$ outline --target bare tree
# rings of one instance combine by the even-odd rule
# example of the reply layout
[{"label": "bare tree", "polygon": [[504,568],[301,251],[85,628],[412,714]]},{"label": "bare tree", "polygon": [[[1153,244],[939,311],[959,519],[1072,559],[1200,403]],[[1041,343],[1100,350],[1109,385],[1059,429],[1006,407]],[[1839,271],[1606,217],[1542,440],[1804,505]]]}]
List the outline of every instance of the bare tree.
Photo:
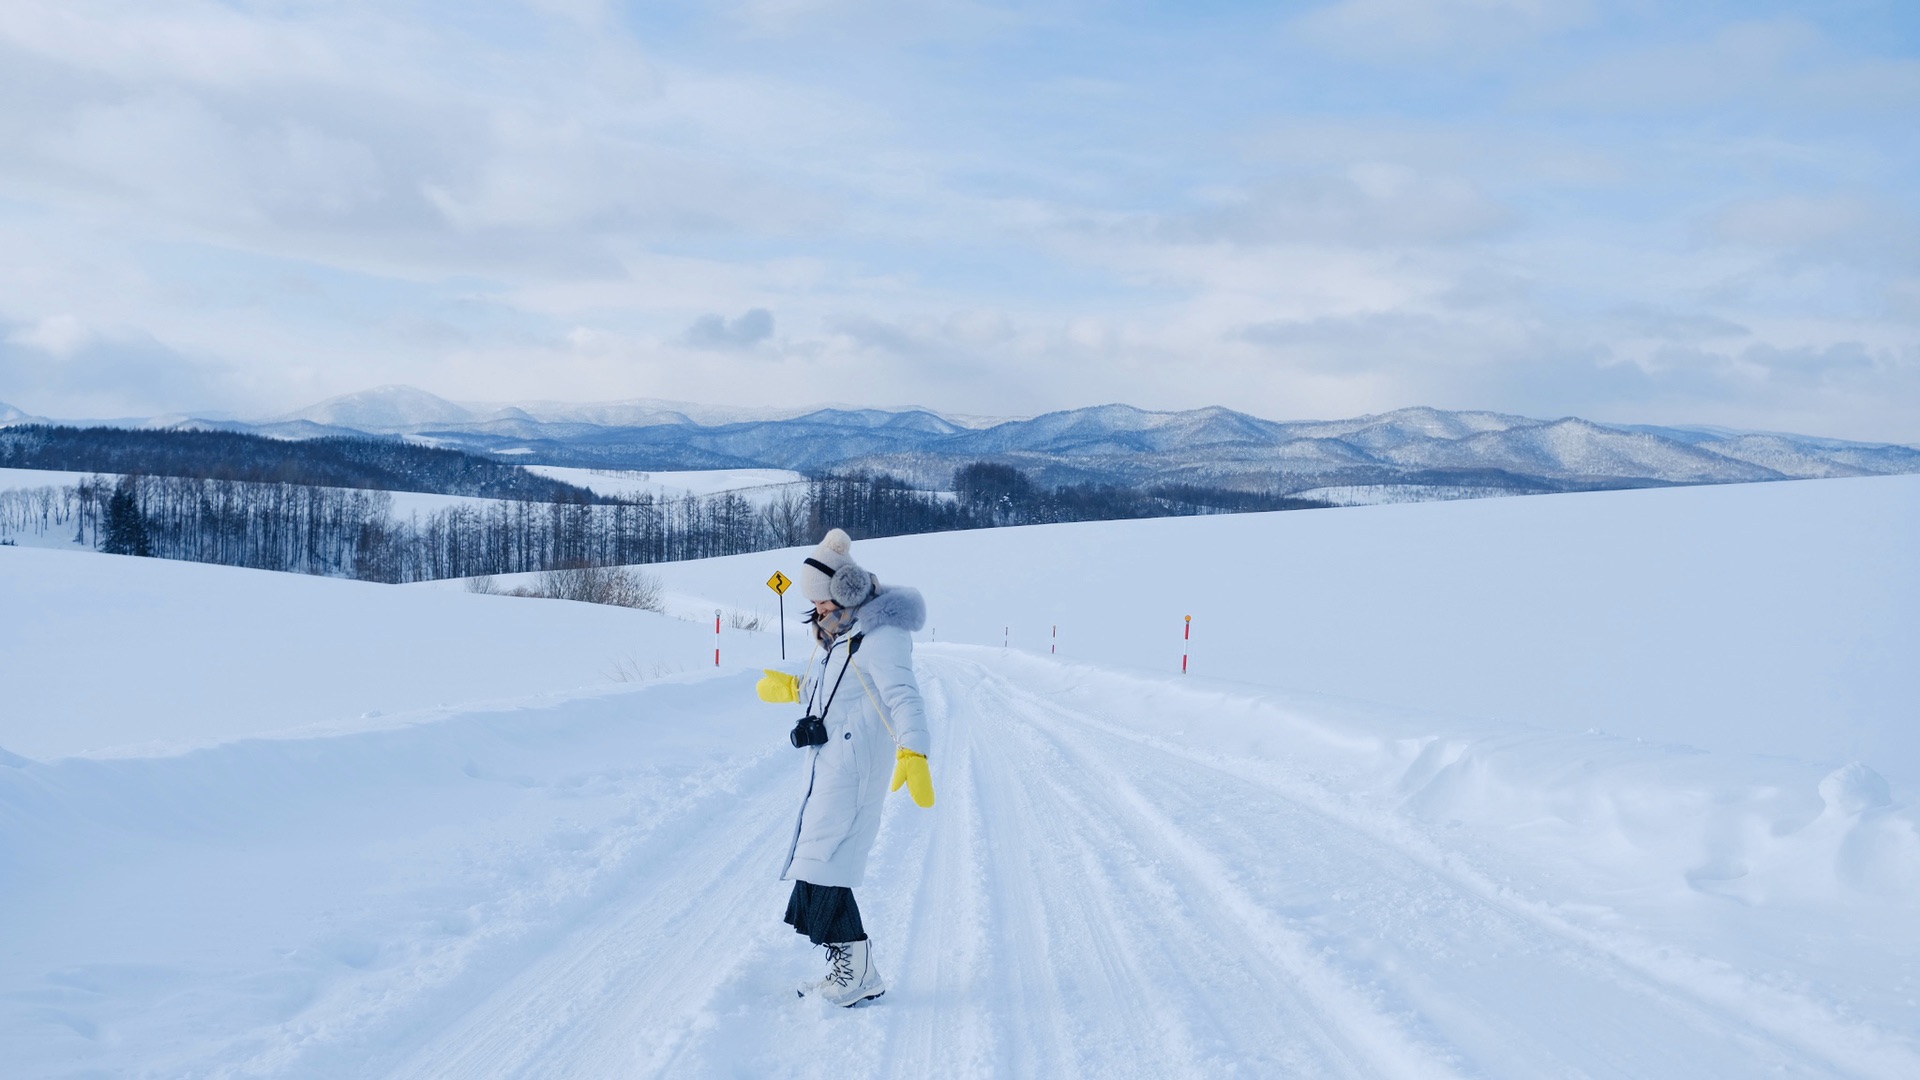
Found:
[{"label": "bare tree", "polygon": [[782,489],[779,495],[762,510],[763,523],[768,533],[767,539],[773,547],[799,546],[808,543],[810,536],[810,506],[804,490],[795,485]]}]

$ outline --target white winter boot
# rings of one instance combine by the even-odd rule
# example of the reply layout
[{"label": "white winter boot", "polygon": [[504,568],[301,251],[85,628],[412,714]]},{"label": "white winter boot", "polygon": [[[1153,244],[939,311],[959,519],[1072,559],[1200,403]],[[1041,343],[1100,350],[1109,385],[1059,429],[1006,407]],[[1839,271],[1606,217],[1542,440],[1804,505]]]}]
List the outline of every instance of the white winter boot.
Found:
[{"label": "white winter boot", "polygon": [[817,985],[820,998],[832,1004],[847,1008],[885,993],[885,984],[871,960],[870,939],[854,942],[828,944],[829,974]]},{"label": "white winter boot", "polygon": [[828,970],[826,975],[804,981],[796,987],[797,995],[803,997],[815,997],[822,996],[830,989],[840,989],[840,984],[834,979],[842,964],[841,955],[846,946],[828,943],[822,946],[827,950]]}]

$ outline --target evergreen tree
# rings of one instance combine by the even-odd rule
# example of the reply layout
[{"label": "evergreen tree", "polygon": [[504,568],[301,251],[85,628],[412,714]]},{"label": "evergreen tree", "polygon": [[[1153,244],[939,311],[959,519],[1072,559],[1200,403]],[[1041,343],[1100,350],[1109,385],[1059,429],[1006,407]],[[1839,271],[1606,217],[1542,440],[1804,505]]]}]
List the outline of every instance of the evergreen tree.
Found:
[{"label": "evergreen tree", "polygon": [[146,557],[151,555],[151,547],[145,521],[134,490],[135,480],[131,477],[123,477],[107,502],[104,525],[100,533],[100,550],[109,553]]},{"label": "evergreen tree", "polygon": [[1008,465],[976,461],[956,470],[953,483],[960,504],[974,525],[984,527],[1025,524],[1036,519],[1035,511],[1040,498],[1031,480],[1021,471]]}]

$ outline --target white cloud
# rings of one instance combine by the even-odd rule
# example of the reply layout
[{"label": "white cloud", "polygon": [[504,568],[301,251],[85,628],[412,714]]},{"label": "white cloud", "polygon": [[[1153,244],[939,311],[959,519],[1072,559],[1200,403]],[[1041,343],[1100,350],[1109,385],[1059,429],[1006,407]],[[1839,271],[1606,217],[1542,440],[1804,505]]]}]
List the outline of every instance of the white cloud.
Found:
[{"label": "white cloud", "polygon": [[1773,251],[1799,258],[1814,258],[1872,263],[1889,261],[1915,265],[1916,243],[1920,243],[1920,224],[1901,207],[1858,195],[1784,195],[1734,201],[1715,214],[1711,226],[1714,236],[1726,244]]},{"label": "white cloud", "polygon": [[1033,17],[1045,4],[1001,5],[971,0],[918,0],[906,4],[895,0],[742,0],[727,7],[730,20],[749,35],[791,39],[811,34],[852,35],[871,46],[924,41],[973,41],[1002,34]]},{"label": "white cloud", "polygon": [[[240,88],[316,76],[343,79],[353,73],[352,51],[336,51],[340,36],[311,32],[312,22],[260,17],[227,5],[189,0],[159,6],[137,0],[65,0],[57,3],[26,0],[0,8],[0,44],[22,55],[41,58],[73,70],[119,82],[165,81]],[[373,42],[362,41],[361,52]]]},{"label": "white cloud", "polygon": [[1694,344],[1751,337],[1752,331],[1747,327],[1718,316],[1697,312],[1685,312],[1653,304],[1637,303],[1622,306],[1605,314],[1596,328],[1607,339]]},{"label": "white cloud", "polygon": [[1582,0],[1341,0],[1303,15],[1295,24],[1296,31],[1320,45],[1344,53],[1385,58],[1443,54],[1452,58],[1496,52],[1580,26],[1593,18],[1592,4]]},{"label": "white cloud", "polygon": [[1632,111],[1666,114],[1734,103],[1755,103],[1789,116],[1830,116],[1837,112],[1870,115],[1910,111],[1920,100],[1920,59],[1864,55],[1840,48],[1817,26],[1800,18],[1736,21],[1694,38],[1638,44],[1574,61],[1564,71],[1528,88],[1522,100],[1533,106]]},{"label": "white cloud", "polygon": [[80,319],[71,314],[58,314],[45,317],[30,325],[16,328],[7,335],[7,340],[15,344],[36,348],[56,357],[68,357],[94,340],[94,334]]},{"label": "white cloud", "polygon": [[[0,194],[63,205],[91,215],[113,214],[189,238],[407,275],[481,272],[504,277],[561,266],[606,268],[608,239],[782,233],[832,217],[830,202],[773,175],[780,147],[829,134],[861,110],[818,93],[788,90],[745,76],[667,75],[591,6],[572,5],[540,27],[545,49],[431,31],[397,10],[372,4],[258,16],[193,6],[172,20],[116,5],[26,5],[0,26],[0,39],[23,53],[15,72],[43,72],[46,80],[0,74],[0,97],[12,146],[0,155]],[[281,66],[262,65],[288,41],[304,42]],[[775,151],[742,155],[717,148],[757,142]],[[139,28],[153,30],[139,50]]]},{"label": "white cloud", "polygon": [[1895,317],[1911,323],[1920,324],[1920,277],[1911,277],[1890,282],[1886,287],[1884,296],[1887,309]]},{"label": "white cloud", "polygon": [[1837,40],[1817,19],[1674,24],[1581,3],[1351,0],[1296,17],[1248,9],[1209,19],[1059,5],[775,3],[690,13],[581,0],[395,6],[362,0],[315,6],[19,0],[0,9],[0,312],[8,331],[0,397],[102,402],[119,362],[126,408],[181,409],[232,398],[271,412],[379,383],[409,382],[455,398],[672,396],[720,401],[869,400],[1003,414],[1114,400],[1164,407],[1226,403],[1278,416],[1326,415],[1423,403],[1565,413],[1686,408],[1748,426],[1785,426],[1780,416],[1881,417],[1914,405],[1911,359],[1920,335],[1912,165],[1901,148],[1916,67],[1892,45]]},{"label": "white cloud", "polygon": [[1356,161],[1341,172],[1275,177],[1242,191],[1216,194],[1211,207],[1169,219],[1164,227],[1169,237],[1224,241],[1237,244],[1316,243],[1359,246],[1449,244],[1486,238],[1512,224],[1513,214],[1478,190],[1471,182],[1458,177],[1422,175],[1405,166],[1389,162]]},{"label": "white cloud", "polygon": [[70,316],[54,316],[32,325],[7,329],[0,345],[0,387],[5,387],[9,402],[37,415],[65,418],[108,418],[149,415],[157,401],[194,400],[216,409],[232,400],[222,385],[226,373],[173,351],[160,342],[135,331],[100,333]]}]

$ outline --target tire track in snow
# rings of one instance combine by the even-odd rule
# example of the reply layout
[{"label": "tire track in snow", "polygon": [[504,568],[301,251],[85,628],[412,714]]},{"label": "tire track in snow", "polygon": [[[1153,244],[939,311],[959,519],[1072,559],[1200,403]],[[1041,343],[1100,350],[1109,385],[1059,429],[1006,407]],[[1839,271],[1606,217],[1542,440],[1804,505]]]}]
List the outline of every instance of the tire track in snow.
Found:
[{"label": "tire track in snow", "polygon": [[[1297,785],[1257,775],[1100,720],[1008,683],[1005,690],[1056,721],[1045,730],[1077,759],[1140,782],[1128,798],[1151,817],[1159,817],[1169,841],[1230,849],[1211,858],[1218,866],[1260,866],[1264,852],[1301,850],[1299,825],[1310,824],[1327,839],[1316,846],[1335,855],[1327,861],[1339,880],[1386,884],[1385,895],[1370,904],[1374,932],[1429,933],[1465,921],[1479,930],[1479,942],[1448,939],[1449,948],[1490,947],[1506,965],[1533,969],[1513,972],[1521,991],[1485,1010],[1462,1002],[1460,985],[1442,985],[1433,973],[1403,967],[1380,975],[1409,1005],[1441,1022],[1444,1036],[1472,1047],[1472,1057],[1483,1068],[1503,1059],[1513,1066],[1510,1076],[1540,1075],[1599,1066],[1603,1075],[1701,1075],[1726,1067],[1728,1041],[1741,1048],[1746,1070],[1780,1075],[1912,1076],[1918,1063],[1907,1048],[1888,1043],[1877,1031],[1825,1030],[1834,1026],[1813,1007],[1762,1009],[1784,1026],[1763,1026],[1746,1010],[1728,1009],[1725,998],[1662,978],[1594,937],[1515,901],[1473,876],[1463,877],[1429,852],[1408,849],[1327,809],[1322,798],[1302,798]],[[1202,833],[1180,829],[1159,808],[1179,804],[1191,815],[1225,804],[1268,810],[1214,819],[1221,827]],[[1322,934],[1324,949],[1350,948],[1365,943],[1369,927],[1348,924],[1343,934]],[[1538,987],[1553,987],[1546,1001],[1571,1005],[1561,1012],[1541,1004]],[[1550,1047],[1533,1024],[1545,1024],[1562,1046]],[[1563,1060],[1566,1043],[1583,1048],[1578,1061]],[[1498,949],[1519,950],[1526,955],[1499,957]]]},{"label": "tire track in snow", "polygon": [[[953,722],[947,686],[931,672],[921,685],[929,716],[942,735],[934,756],[947,761],[936,813],[925,844],[905,853],[922,863],[910,898],[903,890],[882,891],[876,910],[882,936],[888,923],[904,924],[897,948],[888,951],[904,961],[898,968],[883,968],[894,980],[887,1007],[896,1018],[876,1063],[875,1074],[902,1076],[991,1076],[997,1040],[988,1003],[995,990],[985,924],[989,890],[974,759],[976,728]],[[902,830],[895,828],[874,854],[877,874],[890,869]],[[920,812],[901,804],[888,815]],[[895,906],[906,908],[905,918],[889,918]]]},{"label": "tire track in snow", "polygon": [[[1106,983],[1116,1002],[1129,1003],[1134,995],[1159,999],[1137,1014],[1103,1034],[1129,1049],[1112,1064],[1128,1075],[1275,1075],[1437,1077],[1452,1075],[1443,1054],[1423,1044],[1312,955],[1307,945],[1230,884],[1230,875],[1139,798],[1125,774],[1087,758],[1057,737],[1057,711],[976,666],[977,715],[1001,742],[1023,746],[1021,775],[1042,775],[1050,781],[1022,787],[1041,796],[1029,802],[1023,815],[1000,822],[1012,834],[1031,827],[1048,833],[1057,854],[1078,850],[1083,873],[1061,875],[1055,886],[1078,906],[1082,924],[1127,933],[1127,941],[1106,940],[1100,952],[1120,958]],[[1168,1032],[1170,1017],[1182,1026],[1204,1024],[1212,1029],[1203,1040],[1190,1030]]]},{"label": "tire track in snow", "polygon": [[[934,757],[944,762],[938,814],[914,809],[904,792],[892,794],[859,897],[863,918],[874,941],[874,957],[890,987],[880,1000],[848,1011],[794,995],[793,986],[821,974],[822,955],[778,921],[778,908],[760,911],[746,929],[760,940],[750,957],[735,969],[715,996],[737,1004],[726,1017],[692,1034],[658,1070],[634,1075],[679,1076],[778,1076],[798,1080],[910,1074],[913,1061],[929,1076],[997,1076],[991,1057],[996,1032],[985,1004],[980,920],[987,905],[978,829],[968,815],[970,774],[965,731],[949,731],[941,716],[944,701],[937,679],[928,678],[922,689],[937,730]],[[789,785],[776,812],[789,822],[799,792]],[[770,886],[777,859],[754,869],[763,887]]]},{"label": "tire track in snow", "polygon": [[754,765],[743,777],[742,787],[758,795],[718,794],[680,816],[685,829],[659,828],[673,840],[638,855],[672,869],[662,874],[637,876],[632,887],[605,900],[593,915],[436,1035],[389,1074],[395,1078],[599,1077],[660,1074],[690,1035],[702,1028],[699,1015],[721,984],[751,956],[753,942],[736,931],[765,916],[767,873],[786,837],[778,825],[791,799],[787,763],[775,756]]},{"label": "tire track in snow", "polygon": [[[1178,1011],[1165,998],[1165,986],[1148,979],[1120,938],[1129,923],[1114,910],[1112,880],[1085,858],[1091,850],[1078,823],[1046,783],[1033,783],[1035,762],[1018,753],[978,700],[981,687],[973,686],[970,701],[950,714],[950,722],[968,731],[971,812],[991,869],[985,924],[990,949],[983,987],[1014,1027],[997,1049],[995,1075],[1071,1076],[1110,1071],[1119,1062],[1141,1066],[1140,1052],[1153,1049],[1160,1076],[1189,1075],[1193,1053]],[[961,913],[936,907],[924,922],[957,921]]]},{"label": "tire track in snow", "polygon": [[1309,781],[1193,752],[1080,710],[1012,665],[935,652],[920,661],[934,732],[939,805],[930,815],[894,794],[861,898],[891,990],[871,1007],[841,1011],[794,998],[782,969],[797,968],[803,950],[779,919],[771,876],[792,810],[791,759],[777,754],[744,775],[760,793],[706,801],[686,815],[671,843],[647,847],[652,869],[419,1050],[395,1076],[694,1076],[1404,1076],[1903,1075],[1884,1054],[1823,1055],[1739,1013],[1659,980],[1382,824],[1360,819]]},{"label": "tire track in snow", "polygon": [[[751,826],[734,818],[786,821],[792,795],[785,784],[698,830],[674,850],[690,855],[669,877],[624,896],[442,1036],[403,1076],[697,1076],[779,1074],[799,1077],[926,1076],[1447,1076],[1431,1054],[1393,1033],[1395,1021],[1356,1000],[1336,1010],[1301,988],[1301,971],[1246,948],[1230,906],[1165,851],[1165,841],[1111,794],[1113,779],[1103,771],[1069,767],[1074,758],[1041,732],[1060,723],[982,666],[923,662],[930,707],[937,721],[941,803],[928,818],[896,794],[862,896],[891,991],[872,1006],[843,1013],[764,990],[766,956],[737,930],[776,917],[762,907],[773,851],[725,858]],[[692,960],[686,951],[648,948],[697,926],[724,949],[706,955],[707,973],[681,1001],[664,994],[666,976]],[[682,890],[713,908],[651,920],[635,914]],[[705,1008],[715,997],[746,1004],[717,1018]]]},{"label": "tire track in snow", "polygon": [[[1194,911],[1109,806],[1092,799],[1077,785],[1038,781],[1057,769],[1057,752],[1020,734],[1032,718],[1014,716],[999,691],[976,670],[923,662],[922,681],[935,724],[940,804],[930,816],[895,794],[862,894],[862,905],[890,991],[871,1006],[845,1012],[790,998],[756,998],[740,1024],[704,1031],[674,1059],[671,1075],[747,1075],[776,1072],[793,1077],[1140,1076],[1382,1075],[1321,1032],[1327,1021],[1282,975],[1238,976],[1222,991],[1215,911]],[[741,970],[721,996],[739,998],[760,976]]]}]

